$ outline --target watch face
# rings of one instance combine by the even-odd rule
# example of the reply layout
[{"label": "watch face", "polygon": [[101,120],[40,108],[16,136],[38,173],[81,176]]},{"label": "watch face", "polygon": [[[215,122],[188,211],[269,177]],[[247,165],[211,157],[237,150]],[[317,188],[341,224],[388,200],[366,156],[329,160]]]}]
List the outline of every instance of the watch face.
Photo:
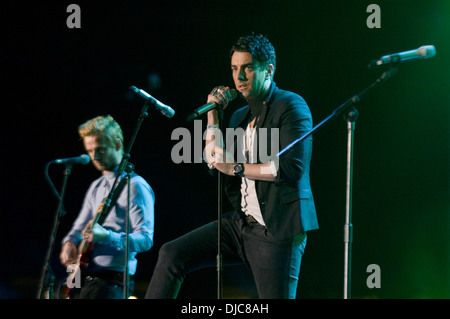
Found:
[{"label": "watch face", "polygon": [[233,167],[233,171],[235,175],[240,175],[243,171],[243,165],[241,164],[237,164]]}]

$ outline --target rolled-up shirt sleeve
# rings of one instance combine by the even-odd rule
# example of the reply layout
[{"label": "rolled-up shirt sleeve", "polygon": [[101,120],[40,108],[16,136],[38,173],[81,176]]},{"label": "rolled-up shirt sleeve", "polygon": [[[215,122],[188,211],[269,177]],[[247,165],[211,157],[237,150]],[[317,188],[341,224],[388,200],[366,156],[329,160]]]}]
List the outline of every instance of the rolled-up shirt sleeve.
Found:
[{"label": "rolled-up shirt sleeve", "polygon": [[[154,210],[155,196],[151,187],[140,177],[132,178],[130,192],[129,221],[130,228],[129,239],[129,251],[137,253],[143,252],[148,250],[153,246],[154,224]],[[126,237],[125,220],[121,228],[118,223],[109,228],[108,244],[125,251],[126,245]],[[126,186],[117,202],[118,208],[122,210],[126,213],[128,202],[128,192]],[[105,222],[105,228],[108,228],[108,223]],[[117,217],[121,219],[122,215]],[[113,228],[119,228],[118,231]],[[122,217],[125,219],[126,215]],[[114,223],[113,219],[111,222]]]}]

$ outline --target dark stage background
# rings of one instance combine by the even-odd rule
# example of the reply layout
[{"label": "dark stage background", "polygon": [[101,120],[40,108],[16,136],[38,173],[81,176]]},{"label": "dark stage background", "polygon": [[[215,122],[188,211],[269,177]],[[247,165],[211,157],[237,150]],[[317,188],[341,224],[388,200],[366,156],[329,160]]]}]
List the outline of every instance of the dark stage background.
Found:
[{"label": "dark stage background", "polygon": [[[156,223],[154,248],[139,256],[136,296],[142,298],[152,274],[159,248],[164,243],[216,218],[216,179],[208,175],[202,164],[187,163],[175,164],[171,158],[171,149],[179,141],[170,139],[174,129],[184,127],[193,132],[193,122],[186,123],[186,116],[205,101],[209,91],[218,84],[232,85],[229,58],[230,45],[240,36],[253,31],[267,35],[277,50],[276,82],[279,87],[297,92],[308,101],[316,124],[343,102],[372,83],[384,70],[369,70],[366,64],[382,55],[414,49],[427,44],[434,44],[438,52],[432,59],[401,64],[397,75],[364,98],[358,106],[360,116],[355,126],[353,222],[354,226],[352,297],[358,298],[450,298],[449,179],[450,5],[449,1],[353,0],[327,1],[248,1],[236,2],[187,0],[183,1],[133,1],[75,2],[81,6],[81,29],[69,29],[66,25],[68,1],[40,2],[3,1],[1,7],[1,62],[2,148],[1,235],[3,251],[0,266],[0,298],[34,298],[46,251],[57,202],[44,178],[44,165],[53,159],[80,155],[84,152],[76,127],[89,118],[102,114],[110,114],[122,124],[127,142],[136,124],[143,102],[131,99],[128,89],[131,85],[141,88],[175,109],[176,115],[171,120],[152,109],[143,124],[131,153],[131,160],[139,174],[146,178],[156,193]],[[310,233],[301,271],[298,298],[342,298],[344,253],[343,232],[345,212],[346,122],[339,117],[315,134],[311,178],[321,229]],[[86,188],[99,173],[90,165],[74,166],[69,180],[65,204],[67,212],[59,228],[52,266],[59,281],[66,271],[58,262],[59,243],[77,215]],[[256,298],[255,289],[246,268],[235,266],[224,271],[224,298]],[[216,286],[215,269],[196,272],[187,278],[179,298],[215,298]],[[381,29],[371,29],[366,26],[367,7],[372,2],[381,7]],[[369,264],[378,264],[381,270],[381,288],[369,289],[366,284]],[[49,174],[59,190],[63,177],[64,166],[51,165]],[[231,104],[226,116],[245,102],[238,99]]]}]

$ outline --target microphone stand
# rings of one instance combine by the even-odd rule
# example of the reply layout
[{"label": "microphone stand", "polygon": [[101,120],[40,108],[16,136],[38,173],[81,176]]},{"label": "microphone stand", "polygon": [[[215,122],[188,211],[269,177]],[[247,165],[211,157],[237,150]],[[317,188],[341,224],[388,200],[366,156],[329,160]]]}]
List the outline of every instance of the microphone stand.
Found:
[{"label": "microphone stand", "polygon": [[136,138],[141,125],[145,118],[148,117],[148,101],[146,101],[143,106],[129,144],[122,158],[121,162],[117,171],[115,180],[104,206],[101,214],[109,210],[114,194],[116,191],[117,187],[120,177],[125,170],[129,176],[123,178],[128,178],[128,201],[126,225],[126,247],[124,265],[125,265],[123,278],[124,284],[124,299],[128,299],[129,291],[129,283],[128,264],[129,254],[128,250],[129,240],[129,214],[130,188],[130,182],[131,174],[134,169],[134,165],[128,162],[130,157],[130,152]]},{"label": "microphone stand", "polygon": [[126,256],[125,260],[124,271],[123,281],[124,289],[124,299],[129,299],[129,281],[130,277],[128,272],[129,268],[128,264],[129,254],[129,240],[130,226],[129,217],[130,211],[131,185],[131,181],[132,173],[134,169],[134,165],[129,162],[125,170],[127,173],[126,177],[127,179],[127,205],[125,225],[126,229],[125,240],[126,238],[125,252],[125,256]]},{"label": "microphone stand", "polygon": [[365,95],[376,87],[388,80],[397,72],[397,68],[392,68],[384,73],[378,79],[360,93],[352,97],[337,108],[326,118],[301,137],[290,144],[278,153],[278,157],[292,150],[295,145],[308,137],[332,119],[342,114],[347,123],[347,128],[348,132],[347,139],[347,163],[346,186],[346,204],[344,232],[344,299],[351,299],[351,270],[352,248],[353,236],[352,213],[353,170],[353,159],[354,137],[355,125],[358,115],[358,110],[353,106],[360,101],[361,97]]},{"label": "microphone stand", "polygon": [[[219,171],[217,171],[218,175],[218,196],[217,219],[218,224],[217,245],[217,299],[223,299],[223,266],[222,253],[221,249],[222,243],[221,232],[222,234],[222,223],[221,219],[222,215],[222,192],[223,184],[222,173]],[[223,109],[218,107],[219,131],[222,132]]]},{"label": "microphone stand", "polygon": [[[217,284],[217,299],[223,299],[223,272],[222,247],[222,219],[221,221],[222,213],[222,199],[223,179],[222,173],[214,168],[209,168],[207,164],[210,176],[215,176],[217,172],[217,175],[217,224],[218,228],[217,233],[217,254],[216,258]],[[219,132],[223,132],[222,131],[223,109],[218,107],[218,117],[219,121],[218,126]],[[188,117],[188,121],[189,121],[201,114],[194,114]],[[207,163],[203,157],[202,160],[206,165]]]},{"label": "microphone stand", "polygon": [[346,184],[346,203],[344,231],[344,299],[349,299],[351,295],[351,266],[352,248],[353,236],[352,213],[352,201],[353,179],[353,159],[354,137],[355,125],[358,115],[358,110],[353,107],[343,115],[347,122],[347,128],[348,132],[347,137],[347,161]]},{"label": "microphone stand", "polygon": [[66,214],[63,203],[66,191],[67,183],[71,172],[72,166],[71,164],[66,164],[63,181],[61,189],[61,195],[55,190],[53,184],[48,176],[48,167],[54,161],[47,163],[45,170],[45,174],[46,178],[49,182],[55,195],[58,199],[58,206],[55,213],[52,230],[49,238],[49,242],[43,267],[42,272],[40,279],[36,299],[54,299],[54,283],[55,277],[53,271],[51,267],[51,260],[53,253],[57,231],[62,218]]}]

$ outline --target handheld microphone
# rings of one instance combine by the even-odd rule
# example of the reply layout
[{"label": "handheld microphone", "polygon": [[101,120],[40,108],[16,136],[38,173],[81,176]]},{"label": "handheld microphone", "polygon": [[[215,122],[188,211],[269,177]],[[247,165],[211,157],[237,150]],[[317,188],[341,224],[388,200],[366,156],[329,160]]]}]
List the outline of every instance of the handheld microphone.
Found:
[{"label": "handheld microphone", "polygon": [[174,116],[175,112],[172,108],[166,105],[159,101],[143,90],[141,89],[136,88],[135,86],[131,86],[130,89],[131,91],[147,102],[148,102],[153,105],[152,106],[158,110],[165,116],[169,118],[171,118]]},{"label": "handheld microphone", "polygon": [[369,63],[368,68],[374,68],[389,64],[393,64],[400,63],[417,60],[421,60],[425,59],[430,58],[436,55],[436,48],[432,45],[426,45],[418,48],[418,49],[406,51],[398,53],[386,55],[383,56],[379,59],[373,60]]},{"label": "handheld microphone", "polygon": [[77,157],[74,157],[59,159],[54,160],[53,163],[60,164],[69,164],[67,165],[80,164],[85,165],[89,163],[90,162],[90,158],[89,157],[87,154],[83,154]]},{"label": "handheld microphone", "polygon": [[[212,102],[210,103],[204,104],[204,105],[194,110],[194,112],[187,117],[187,121],[190,121],[207,112],[216,108],[221,105]],[[234,89],[230,89],[229,92],[231,96],[229,103],[237,97],[237,91]]]}]

